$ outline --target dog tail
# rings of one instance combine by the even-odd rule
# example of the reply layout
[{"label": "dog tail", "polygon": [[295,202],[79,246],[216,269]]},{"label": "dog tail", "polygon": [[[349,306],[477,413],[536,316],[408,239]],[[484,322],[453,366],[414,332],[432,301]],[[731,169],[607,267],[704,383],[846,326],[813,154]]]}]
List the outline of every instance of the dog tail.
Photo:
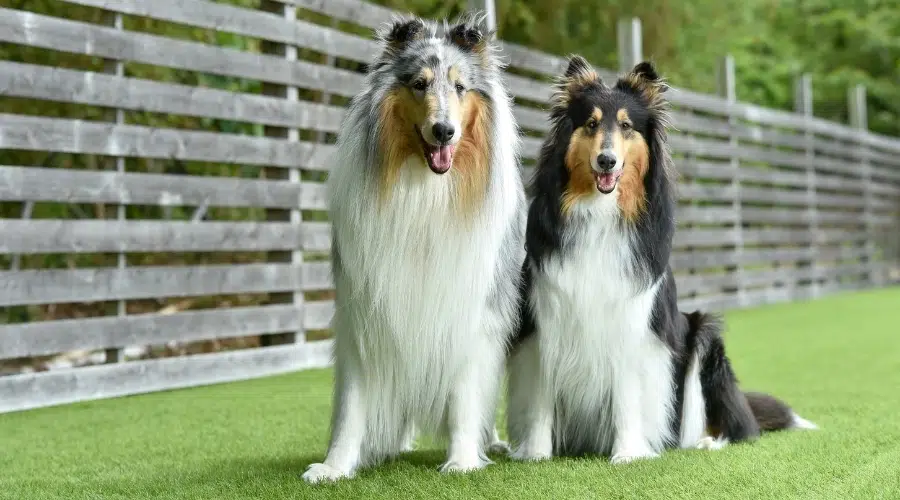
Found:
[{"label": "dog tail", "polygon": [[810,430],[817,429],[817,425],[794,412],[786,403],[768,394],[757,392],[744,392],[745,396],[757,422],[763,431],[773,431],[789,429],[806,429]]},{"label": "dog tail", "polygon": [[768,394],[740,390],[737,378],[725,351],[721,318],[716,315],[696,311],[686,315],[694,347],[701,363],[700,378],[702,391],[706,406],[707,427],[711,433],[732,442],[756,440],[762,432],[793,428],[814,429],[816,425],[794,413],[787,404]]}]

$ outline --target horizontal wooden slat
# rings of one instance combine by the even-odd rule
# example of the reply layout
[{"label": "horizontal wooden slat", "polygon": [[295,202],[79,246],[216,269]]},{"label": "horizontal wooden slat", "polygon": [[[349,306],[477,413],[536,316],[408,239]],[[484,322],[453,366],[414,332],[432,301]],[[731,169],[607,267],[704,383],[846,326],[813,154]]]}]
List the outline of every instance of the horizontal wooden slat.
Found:
[{"label": "horizontal wooden slat", "polygon": [[294,208],[322,210],[326,208],[324,184],[310,182],[294,183],[281,181],[182,175],[127,173],[51,168],[0,166],[0,199],[11,201],[30,201],[76,203],[111,203],[166,206],[200,206]]},{"label": "horizontal wooden slat", "polygon": [[678,172],[681,176],[686,177],[724,181],[725,180],[733,180],[736,176],[736,169],[726,162],[701,161],[690,159],[680,159],[675,161],[675,165]]},{"label": "horizontal wooden slat", "polygon": [[730,185],[716,184],[682,183],[677,188],[678,198],[682,201],[708,201],[731,202],[737,197],[737,192],[734,187]]},{"label": "horizontal wooden slat", "polygon": [[250,136],[113,124],[98,122],[4,114],[0,114],[0,148],[152,158],[274,166],[290,168],[301,167],[312,169],[325,169],[334,146],[320,143],[298,142]]},{"label": "horizontal wooden slat", "polygon": [[112,75],[6,61],[0,61],[0,94],[4,95],[117,108],[121,109],[213,118],[278,126],[334,132],[338,130],[344,113],[344,108],[303,101],[294,101],[266,96],[241,93],[201,87],[158,82]]},{"label": "horizontal wooden slat", "polygon": [[717,207],[685,206],[683,205],[678,207],[676,214],[676,219],[679,224],[689,223],[710,224],[721,224],[734,223],[737,219],[737,213],[732,207]]},{"label": "horizontal wooden slat", "polygon": [[329,340],[315,342],[237,350],[206,354],[145,360],[0,377],[0,412],[10,412],[77,402],[228,382],[286,373],[305,369],[326,367],[331,364],[333,343]]},{"label": "horizontal wooden slat", "polygon": [[282,3],[294,5],[338,19],[373,29],[377,29],[384,24],[390,22],[396,13],[389,9],[373,3],[357,0],[277,0]]},{"label": "horizontal wooden slat", "polygon": [[0,272],[0,306],[101,301],[105,300],[195,296],[224,294],[257,293],[325,289],[331,288],[330,264],[315,262],[296,266],[280,264],[215,265],[187,267],[147,267],[84,269],[4,271]]},{"label": "horizontal wooden slat", "polygon": [[673,246],[677,247],[688,246],[715,246],[734,245],[738,240],[738,233],[733,229],[681,229],[676,231],[673,242]]},{"label": "horizontal wooden slat", "polygon": [[290,85],[319,90],[326,90],[330,93],[345,96],[353,96],[361,86],[362,74],[302,61],[290,61],[280,58],[156,36],[142,33],[125,31],[22,11],[0,8],[0,41],[81,54],[167,67]]},{"label": "horizontal wooden slat", "polygon": [[[0,219],[0,254],[27,254],[111,252],[211,252],[301,250],[305,247],[305,229],[303,225],[277,222],[192,222],[143,220],[139,221],[95,220],[28,220]],[[311,226],[312,239],[318,238],[319,226]]]},{"label": "horizontal wooden slat", "polygon": [[367,61],[377,56],[377,47],[374,41],[346,34],[339,31],[301,20],[288,20],[283,17],[263,12],[202,0],[155,0],[148,2],[141,0],[66,0],[72,3],[90,6],[127,14],[249,36],[309,48],[323,53],[359,61]]},{"label": "horizontal wooden slat", "polygon": [[171,342],[186,342],[294,331],[321,326],[330,322],[333,306],[329,303],[306,302],[302,307],[291,305],[275,305],[190,311],[171,314],[161,313],[45,321],[0,326],[0,359],[30,356],[40,356],[76,350],[88,350],[125,347],[132,345],[161,345]]},{"label": "horizontal wooden slat", "polygon": [[741,200],[747,202],[768,203],[778,205],[795,205],[804,206],[808,204],[809,200],[807,192],[799,190],[790,191],[782,189],[768,188],[763,188],[748,186],[742,186],[740,192]]}]

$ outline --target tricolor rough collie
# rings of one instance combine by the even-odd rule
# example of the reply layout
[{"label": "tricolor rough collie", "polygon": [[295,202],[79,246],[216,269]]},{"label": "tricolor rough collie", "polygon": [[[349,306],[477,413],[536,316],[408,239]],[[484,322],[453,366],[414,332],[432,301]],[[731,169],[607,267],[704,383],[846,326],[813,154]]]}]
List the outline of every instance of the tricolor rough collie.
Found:
[{"label": "tricolor rough collie", "polygon": [[382,49],[344,119],[328,183],[333,245],[332,260],[336,291],[336,310],[334,320],[336,382],[330,445],[324,463],[312,464],[303,476],[308,482],[339,479],[410,448],[417,430],[449,437],[448,456],[440,471],[471,471],[490,463],[485,451],[493,446],[501,448],[493,424],[507,346],[517,324],[519,274],[524,256],[525,196],[517,164],[519,141],[509,95],[501,79],[501,66],[491,34],[481,28],[481,18],[470,17],[454,25],[432,23],[417,18],[397,20],[380,37]]},{"label": "tricolor rough collie", "polygon": [[762,430],[812,426],[779,401],[765,394],[741,392],[725,352],[718,318],[698,312],[683,314],[677,308],[675,284],[669,262],[675,223],[674,174],[666,143],[667,104],[663,96],[667,87],[650,63],[641,63],[610,86],[605,85],[584,58],[573,56],[557,87],[551,110],[552,130],[543,147],[531,189],[534,197],[528,212],[522,326],[510,359],[509,431],[514,459],[538,460],[557,455],[604,454],[615,464],[657,456],[667,447],[719,448],[726,443],[756,438]]}]

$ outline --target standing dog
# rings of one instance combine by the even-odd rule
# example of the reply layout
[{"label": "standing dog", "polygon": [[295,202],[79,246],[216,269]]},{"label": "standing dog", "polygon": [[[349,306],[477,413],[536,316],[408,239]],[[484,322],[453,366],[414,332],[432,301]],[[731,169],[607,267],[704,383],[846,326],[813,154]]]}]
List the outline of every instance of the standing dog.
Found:
[{"label": "standing dog", "polygon": [[332,258],[336,290],[336,310],[334,320],[336,382],[330,446],[324,463],[312,464],[302,477],[312,483],[352,476],[359,467],[371,465],[411,447],[416,430],[449,435],[449,453],[440,471],[471,471],[490,463],[485,450],[492,443],[499,447],[493,422],[507,345],[517,322],[519,274],[524,256],[525,196],[518,168],[518,133],[491,33],[482,32],[479,18],[469,18],[451,27],[416,19],[397,20],[380,37],[382,49],[344,119],[328,184],[333,233]]},{"label": "standing dog", "polygon": [[651,64],[643,62],[608,88],[584,59],[575,55],[558,85],[551,108],[552,131],[543,146],[532,187],[534,198],[528,211],[522,328],[510,360],[509,431],[516,459],[537,460],[559,455],[594,453],[611,455],[613,464],[657,456],[666,446],[720,448],[724,443],[756,438],[762,430],[812,426],[775,398],[760,393],[742,394],[724,350],[718,318],[702,313],[683,314],[678,311],[676,289],[669,261],[675,227],[674,175],[666,140],[667,104],[662,94],[668,89]]}]

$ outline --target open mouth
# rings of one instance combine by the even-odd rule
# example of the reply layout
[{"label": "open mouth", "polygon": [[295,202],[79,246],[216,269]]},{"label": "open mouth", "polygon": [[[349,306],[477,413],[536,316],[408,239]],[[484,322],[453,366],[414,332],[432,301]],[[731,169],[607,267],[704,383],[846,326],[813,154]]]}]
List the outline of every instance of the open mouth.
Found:
[{"label": "open mouth", "polygon": [[423,153],[430,169],[437,174],[443,174],[447,172],[452,165],[453,155],[455,151],[455,145],[442,145],[436,146],[432,145],[425,140],[418,127],[415,127],[423,148]]},{"label": "open mouth", "polygon": [[604,194],[609,194],[615,189],[624,169],[619,169],[612,172],[599,173],[595,171],[592,171],[593,175],[598,191]]}]

